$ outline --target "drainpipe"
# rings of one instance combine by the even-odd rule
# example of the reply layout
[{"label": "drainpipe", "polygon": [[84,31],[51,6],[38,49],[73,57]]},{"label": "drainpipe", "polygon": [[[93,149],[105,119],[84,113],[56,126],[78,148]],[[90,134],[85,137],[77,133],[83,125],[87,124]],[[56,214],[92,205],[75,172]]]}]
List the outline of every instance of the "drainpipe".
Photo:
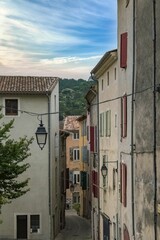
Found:
[{"label": "drainpipe", "polygon": [[52,224],[51,208],[51,136],[50,132],[51,128],[50,117],[50,105],[51,99],[50,101],[50,96],[47,92],[46,95],[48,99],[48,195],[49,193],[48,200],[49,215],[50,217],[50,239],[52,239],[52,235],[53,235],[52,230],[52,226],[51,222]]},{"label": "drainpipe", "polygon": [[136,10],[135,5],[135,0],[133,0],[133,53],[132,51],[133,57],[132,75],[132,93],[131,110],[131,189],[132,207],[132,234],[133,240],[135,237],[135,217],[134,213],[135,209],[135,205],[134,200],[135,202],[134,189],[134,154],[135,147],[134,140],[134,113],[135,95],[135,14]]},{"label": "drainpipe", "polygon": [[154,136],[153,142],[154,140],[153,149],[153,166],[154,184],[154,232],[155,234],[154,239],[157,240],[157,164],[156,147],[157,144],[156,139],[156,131],[157,133],[156,120],[157,115],[156,112],[156,0],[153,0],[153,84],[154,88],[153,95],[153,114],[154,118],[153,122]]},{"label": "drainpipe", "polygon": [[[99,131],[99,82],[97,78],[97,144],[98,160],[98,186],[99,188],[100,186],[100,146]],[[100,190],[101,192],[100,187],[98,191],[99,195],[98,193],[98,240],[100,240]]]}]

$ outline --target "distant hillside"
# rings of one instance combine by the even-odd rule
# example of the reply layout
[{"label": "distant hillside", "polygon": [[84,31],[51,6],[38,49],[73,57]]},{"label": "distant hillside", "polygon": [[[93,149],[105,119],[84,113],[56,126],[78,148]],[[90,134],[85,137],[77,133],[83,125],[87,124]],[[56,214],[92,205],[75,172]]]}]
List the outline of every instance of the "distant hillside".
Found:
[{"label": "distant hillside", "polygon": [[72,115],[79,115],[86,114],[86,105],[85,96],[90,87],[93,83],[82,79],[77,80],[73,79],[62,79],[60,80],[59,91],[59,100],[60,116],[60,120],[62,120],[65,116]]}]

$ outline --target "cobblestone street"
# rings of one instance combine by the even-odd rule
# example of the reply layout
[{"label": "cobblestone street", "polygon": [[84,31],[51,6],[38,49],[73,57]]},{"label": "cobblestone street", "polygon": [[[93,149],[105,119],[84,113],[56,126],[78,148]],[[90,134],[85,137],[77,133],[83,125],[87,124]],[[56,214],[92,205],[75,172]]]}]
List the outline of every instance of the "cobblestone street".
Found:
[{"label": "cobblestone street", "polygon": [[55,240],[91,240],[91,229],[90,220],[83,218],[77,215],[77,213],[73,210],[66,210],[66,225],[65,229],[62,230],[60,234],[59,233]]}]

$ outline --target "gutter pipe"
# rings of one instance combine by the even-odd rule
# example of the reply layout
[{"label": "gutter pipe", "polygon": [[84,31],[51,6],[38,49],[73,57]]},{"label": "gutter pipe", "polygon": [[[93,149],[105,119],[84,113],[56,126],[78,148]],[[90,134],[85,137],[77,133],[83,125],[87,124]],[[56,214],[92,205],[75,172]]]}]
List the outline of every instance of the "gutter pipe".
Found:
[{"label": "gutter pipe", "polygon": [[156,0],[153,0],[153,84],[154,88],[153,93],[153,114],[154,118],[153,123],[154,136],[153,143],[154,144],[153,149],[153,166],[154,184],[154,239],[157,240],[157,158],[156,153],[157,147],[157,141],[156,137],[157,133],[157,128],[156,124],[157,116],[156,97]]},{"label": "gutter pipe", "polygon": [[134,152],[135,148],[134,139],[134,117],[135,93],[135,19],[136,11],[135,0],[133,0],[133,53],[132,51],[133,57],[132,75],[132,93],[131,110],[131,190],[132,208],[132,234],[133,240],[135,237],[135,212],[134,214],[135,209],[135,205],[134,186],[134,165],[135,167],[134,160]]},{"label": "gutter pipe", "polygon": [[50,96],[47,92],[46,95],[48,99],[48,195],[49,193],[48,200],[49,215],[50,217],[50,239],[52,239],[52,235],[53,235],[52,230],[52,226],[51,222],[52,224],[51,211],[51,134],[50,132],[51,128],[50,113],[50,104],[51,106],[50,101],[51,103],[50,98]]}]

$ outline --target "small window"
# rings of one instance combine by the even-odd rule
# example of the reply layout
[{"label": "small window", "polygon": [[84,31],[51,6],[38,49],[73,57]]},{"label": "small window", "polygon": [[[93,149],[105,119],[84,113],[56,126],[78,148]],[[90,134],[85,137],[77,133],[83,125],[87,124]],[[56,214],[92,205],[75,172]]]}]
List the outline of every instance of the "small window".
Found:
[{"label": "small window", "polygon": [[40,229],[40,215],[31,215],[30,218],[30,224],[31,232],[34,233],[38,233]]},{"label": "small window", "polygon": [[123,138],[127,137],[127,95],[125,94],[121,99],[121,137]]},{"label": "small window", "polygon": [[127,167],[125,163],[120,163],[120,178],[121,190],[121,194],[120,198],[121,204],[122,202],[125,208],[127,205]]},{"label": "small window", "polygon": [[57,111],[56,107],[57,103],[57,97],[58,96],[54,95],[54,111],[56,112]]},{"label": "small window", "polygon": [[79,171],[75,171],[74,170],[73,175],[74,184],[80,183],[80,172]]},{"label": "small window", "polygon": [[106,137],[110,137],[111,135],[111,110],[109,110],[105,113],[106,115],[106,128],[105,131],[106,129],[105,134]]},{"label": "small window", "polygon": [[113,190],[117,189],[116,188],[116,170],[117,169],[113,168]]},{"label": "small window", "polygon": [[73,160],[79,160],[79,149],[73,149]]},{"label": "small window", "polygon": [[74,134],[73,132],[73,138],[74,140],[79,139],[79,132],[75,132]]},{"label": "small window", "polygon": [[109,86],[109,72],[107,72],[107,86]]},{"label": "small window", "polygon": [[116,80],[117,75],[116,77],[117,74],[116,69],[117,68],[114,68],[114,79]]},{"label": "small window", "polygon": [[14,116],[18,115],[18,99],[5,99],[5,115],[8,116]]},{"label": "small window", "polygon": [[117,128],[117,114],[115,114],[115,128]]},{"label": "small window", "polygon": [[103,137],[104,135],[104,113],[100,113],[100,137]]},{"label": "small window", "polygon": [[101,88],[103,92],[104,87],[103,84],[104,86],[103,82],[103,78],[101,82]]}]

